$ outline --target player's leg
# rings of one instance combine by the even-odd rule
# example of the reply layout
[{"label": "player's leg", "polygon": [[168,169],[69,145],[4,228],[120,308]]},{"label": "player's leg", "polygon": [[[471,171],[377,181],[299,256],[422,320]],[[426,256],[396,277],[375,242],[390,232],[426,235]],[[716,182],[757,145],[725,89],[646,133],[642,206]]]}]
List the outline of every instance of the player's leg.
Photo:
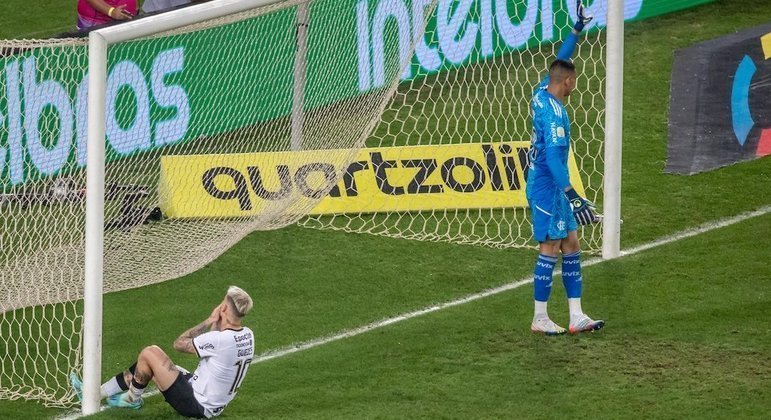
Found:
[{"label": "player's leg", "polygon": [[142,404],[142,395],[146,387],[151,380],[155,381],[156,385],[160,391],[164,391],[170,387],[178,377],[180,373],[176,366],[161,348],[153,345],[145,348],[140,352],[133,375],[130,383],[128,392],[119,395],[115,395],[108,399],[108,403],[113,406],[132,408],[139,408]]},{"label": "player's leg", "polygon": [[191,374],[187,373],[180,373],[170,387],[162,391],[165,401],[180,414],[186,417],[201,418],[206,418],[206,412],[204,408],[197,400],[191,383],[190,382]]},{"label": "player's leg", "polygon": [[[119,373],[102,384],[100,388],[101,399],[124,392],[128,390],[133,377],[133,373],[136,367],[136,363],[135,363],[124,371]],[[79,400],[82,400],[82,382],[75,372],[70,373],[70,382]]]},{"label": "player's leg", "polygon": [[566,330],[553,322],[548,316],[547,305],[552,288],[554,267],[557,261],[557,253],[559,249],[560,240],[547,240],[539,244],[539,255],[536,261],[534,272],[534,314],[531,326],[531,331],[551,335],[557,335],[564,334]]},{"label": "player's leg", "polygon": [[144,348],[139,355],[133,379],[131,385],[137,390],[132,392],[137,396],[141,397],[141,393],[138,389],[144,389],[152,379],[160,391],[168,389],[174,382],[179,374],[175,364],[173,362],[160,347],[153,345]]},{"label": "player's leg", "polygon": [[135,362],[132,366],[122,372],[117,374],[101,386],[101,390],[102,398],[108,397],[128,390],[133,378],[133,375],[137,365]]},{"label": "player's leg", "polygon": [[601,329],[604,325],[604,320],[593,320],[584,313],[581,306],[582,288],[582,273],[580,259],[580,244],[576,230],[571,230],[566,239],[562,241],[561,247],[562,255],[562,274],[563,284],[568,298],[570,317],[569,331],[573,334],[585,331],[593,331]]},{"label": "player's leg", "polygon": [[582,276],[580,264],[580,245],[578,240],[577,231],[574,230],[569,232],[568,237],[561,243],[562,261],[562,279],[568,300],[571,324],[573,320],[577,319],[583,312],[581,307],[582,285]]},{"label": "player's leg", "polygon": [[565,333],[565,329],[552,322],[548,316],[547,303],[551,292],[553,271],[556,263],[561,240],[550,237],[550,227],[552,223],[553,211],[551,203],[546,204],[549,200],[535,200],[530,200],[530,205],[533,222],[533,231],[535,239],[539,242],[539,254],[536,260],[534,270],[534,315],[530,330],[548,335],[557,335]]}]

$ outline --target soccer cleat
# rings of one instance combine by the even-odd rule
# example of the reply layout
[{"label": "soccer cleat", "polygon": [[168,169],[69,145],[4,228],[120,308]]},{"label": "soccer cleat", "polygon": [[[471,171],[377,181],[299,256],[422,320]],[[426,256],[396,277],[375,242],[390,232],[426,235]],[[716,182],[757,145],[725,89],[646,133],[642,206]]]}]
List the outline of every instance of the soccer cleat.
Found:
[{"label": "soccer cleat", "polygon": [[70,376],[69,374],[69,379],[71,386],[75,392],[76,395],[79,401],[82,401],[82,381],[80,380],[75,372],[71,372]]},{"label": "soccer cleat", "polygon": [[548,336],[552,336],[561,335],[566,333],[565,329],[556,324],[548,318],[537,318],[539,319],[534,319],[531,325],[531,330],[535,333],[541,333]]},{"label": "soccer cleat", "polygon": [[583,332],[591,332],[596,331],[604,327],[605,323],[603,320],[593,320],[584,314],[575,322],[571,322],[569,326],[569,331],[571,334],[575,334]]},{"label": "soccer cleat", "polygon": [[143,399],[140,398],[131,402],[128,391],[117,394],[108,397],[107,402],[109,406],[114,407],[136,409],[140,409],[143,404]]}]

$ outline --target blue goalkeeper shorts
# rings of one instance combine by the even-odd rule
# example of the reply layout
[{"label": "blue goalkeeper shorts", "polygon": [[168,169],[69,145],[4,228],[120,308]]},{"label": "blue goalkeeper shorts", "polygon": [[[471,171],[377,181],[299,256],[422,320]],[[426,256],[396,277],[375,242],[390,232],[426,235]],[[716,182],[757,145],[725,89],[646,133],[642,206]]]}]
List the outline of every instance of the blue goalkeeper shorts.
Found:
[{"label": "blue goalkeeper shorts", "polygon": [[555,240],[567,238],[569,232],[577,230],[578,226],[572,211],[569,201],[562,191],[556,190],[551,194],[540,194],[537,196],[527,198],[532,212],[533,230],[534,238],[540,243],[549,240]]}]

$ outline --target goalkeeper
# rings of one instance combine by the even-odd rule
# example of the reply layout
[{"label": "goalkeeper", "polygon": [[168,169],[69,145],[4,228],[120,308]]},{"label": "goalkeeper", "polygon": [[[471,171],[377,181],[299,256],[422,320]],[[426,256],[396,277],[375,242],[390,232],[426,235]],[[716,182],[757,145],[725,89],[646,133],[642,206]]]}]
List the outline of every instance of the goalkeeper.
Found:
[{"label": "goalkeeper", "polygon": [[[101,398],[107,398],[108,406],[137,409],[143,405],[142,395],[149,382],[153,380],[167,402],[180,414],[187,417],[208,418],[221,414],[227,404],[234,398],[251,362],[254,348],[254,339],[252,331],[241,324],[241,320],[251,310],[253,303],[251,297],[243,290],[235,286],[231,286],[222,302],[215,308],[208,319],[182,333],[174,342],[174,348],[181,352],[195,354],[201,359],[193,375],[174,364],[159,346],[148,346],[141,351],[136,362],[124,372],[119,373],[101,386]],[[78,397],[82,399],[82,383],[73,372],[69,377]]]},{"label": "goalkeeper", "polygon": [[581,1],[577,0],[577,21],[573,30],[561,47],[555,60],[550,66],[548,75],[535,90],[532,100],[534,134],[529,154],[529,167],[526,192],[532,215],[534,236],[539,243],[540,254],[535,264],[534,279],[534,289],[535,307],[531,330],[548,335],[562,335],[567,331],[550,320],[547,311],[547,302],[551,291],[553,270],[558,258],[558,253],[562,251],[562,279],[568,297],[570,316],[569,332],[574,333],[598,330],[604,326],[604,321],[590,319],[581,308],[582,283],[580,257],[580,246],[577,233],[578,224],[587,225],[598,221],[592,204],[580,196],[570,184],[567,161],[570,144],[570,123],[564,103],[576,86],[576,70],[570,60],[582,29],[593,17],[585,15]]}]

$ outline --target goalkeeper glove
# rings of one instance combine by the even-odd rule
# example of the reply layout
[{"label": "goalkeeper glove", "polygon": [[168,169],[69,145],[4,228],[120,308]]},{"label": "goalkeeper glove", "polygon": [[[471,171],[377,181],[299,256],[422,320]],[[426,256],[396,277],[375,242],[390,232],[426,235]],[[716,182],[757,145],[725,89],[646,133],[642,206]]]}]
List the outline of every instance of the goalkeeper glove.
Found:
[{"label": "goalkeeper glove", "polygon": [[599,220],[594,211],[595,207],[593,203],[583,198],[572,188],[565,192],[569,200],[575,218],[578,224],[583,225],[588,225],[596,222]]},{"label": "goalkeeper glove", "polygon": [[589,23],[593,18],[593,16],[585,14],[584,9],[582,4],[582,0],[576,0],[577,7],[576,5],[577,19],[573,29],[580,33],[584,29],[585,25]]}]

